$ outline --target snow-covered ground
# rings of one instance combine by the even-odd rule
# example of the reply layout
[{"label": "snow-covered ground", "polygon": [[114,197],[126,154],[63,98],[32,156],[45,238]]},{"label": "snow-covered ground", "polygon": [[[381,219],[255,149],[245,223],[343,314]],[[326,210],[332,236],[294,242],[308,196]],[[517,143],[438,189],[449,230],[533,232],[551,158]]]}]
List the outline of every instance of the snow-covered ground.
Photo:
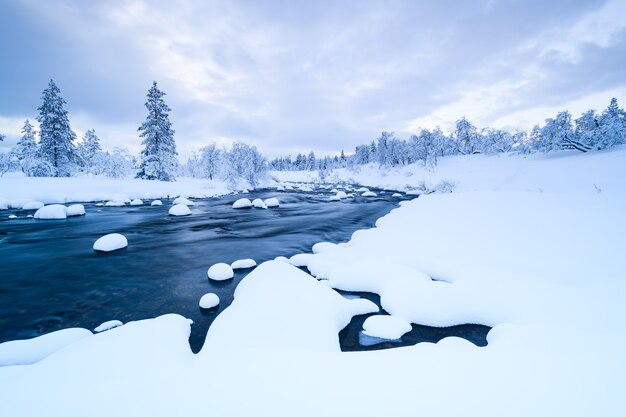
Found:
[{"label": "snow-covered ground", "polygon": [[[190,321],[175,315],[128,323],[105,332],[81,338],[32,365],[0,366],[0,416],[130,416],[143,415],[160,416],[209,414],[219,416],[458,415],[515,416],[626,416],[626,327],[626,147],[589,154],[560,153],[528,156],[472,156],[444,158],[432,173],[416,166],[393,170],[382,177],[375,167],[363,167],[361,172],[335,171],[333,180],[350,180],[370,186],[404,189],[446,181],[456,183],[454,193],[425,195],[406,202],[378,221],[376,228],[356,232],[349,243],[317,245],[314,253],[292,258],[293,264],[306,265],[318,281],[282,259],[258,265],[238,286],[233,303],[213,323],[202,351],[194,356],[187,343]],[[475,322],[493,326],[485,348],[457,338],[381,351],[340,353],[336,333],[356,314],[378,309],[367,300],[346,300],[330,288],[380,293],[383,309],[401,321],[438,326]],[[309,173],[280,173],[280,181],[302,181]],[[46,202],[45,195],[27,197]]]}]

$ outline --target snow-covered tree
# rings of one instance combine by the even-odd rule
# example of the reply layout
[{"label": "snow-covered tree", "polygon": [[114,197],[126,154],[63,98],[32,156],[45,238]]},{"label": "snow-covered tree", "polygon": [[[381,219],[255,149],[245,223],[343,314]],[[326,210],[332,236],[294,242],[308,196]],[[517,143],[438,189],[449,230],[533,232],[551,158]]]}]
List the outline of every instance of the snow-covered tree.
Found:
[{"label": "snow-covered tree", "polygon": [[67,112],[64,108],[65,100],[61,97],[59,89],[51,78],[48,87],[44,91],[42,95],[42,105],[38,109],[40,113],[37,119],[40,124],[40,147],[39,151],[41,158],[48,162],[52,168],[52,176],[69,176],[74,172],[79,162],[79,158],[75,146],[73,142],[76,138],[76,134],[71,130]]},{"label": "snow-covered tree", "polygon": [[479,142],[480,136],[475,126],[464,117],[461,119],[456,121],[456,128],[453,135],[456,152],[462,154],[473,154],[479,150]]},{"label": "snow-covered tree", "polygon": [[220,160],[222,156],[222,151],[218,149],[215,143],[210,144],[201,149],[201,164],[202,176],[211,180],[218,176],[219,171],[220,167]]},{"label": "snow-covered tree", "polygon": [[601,149],[607,148],[616,145],[626,143],[626,113],[623,109],[619,108],[616,98],[612,98],[611,102],[599,118],[598,123],[601,134],[601,138],[598,144],[598,148]]},{"label": "snow-covered tree", "polygon": [[94,128],[86,131],[82,142],[78,145],[78,149],[79,153],[87,168],[93,165],[95,155],[101,151],[100,143],[100,139],[96,134]]},{"label": "snow-covered tree", "polygon": [[148,115],[145,122],[138,129],[140,135],[143,139],[142,144],[144,148],[141,152],[141,161],[137,177],[143,179],[167,181],[174,181],[178,163],[176,158],[177,154],[174,138],[174,132],[168,114],[171,110],[166,104],[163,99],[165,93],[159,90],[155,80],[147,95],[147,100],[145,105],[148,110]]},{"label": "snow-covered tree", "polygon": [[31,167],[36,163],[37,147],[34,128],[30,122],[26,120],[22,129],[22,136],[17,143],[13,151],[14,155],[16,156],[22,171],[28,175]]}]

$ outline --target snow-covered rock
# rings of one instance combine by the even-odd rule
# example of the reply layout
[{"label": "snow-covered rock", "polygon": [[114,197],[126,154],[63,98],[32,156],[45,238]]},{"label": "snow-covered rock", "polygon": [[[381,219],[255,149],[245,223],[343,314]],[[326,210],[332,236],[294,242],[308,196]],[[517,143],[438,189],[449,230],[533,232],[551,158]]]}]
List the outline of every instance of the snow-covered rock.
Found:
[{"label": "snow-covered rock", "polygon": [[223,263],[216,263],[209,268],[207,272],[208,278],[212,280],[219,281],[227,280],[232,279],[234,275],[233,268],[229,264]]},{"label": "snow-covered rock", "polygon": [[338,190],[336,188],[332,188],[330,192],[334,193],[338,193]]},{"label": "snow-covered rock", "polygon": [[273,197],[265,200],[265,202],[266,206],[271,208],[274,207],[279,207],[280,204],[278,199],[274,197]]},{"label": "snow-covered rock", "polygon": [[22,209],[25,210],[36,210],[41,208],[44,207],[44,203],[39,201],[30,201],[32,202],[28,202],[22,205]]},{"label": "snow-covered rock", "polygon": [[138,206],[143,205],[143,201],[140,199],[133,199],[130,203],[131,206]]},{"label": "snow-covered rock", "polygon": [[267,209],[267,207],[263,200],[259,198],[255,199],[252,202],[253,207],[258,208],[262,208]]},{"label": "snow-covered rock", "polygon": [[377,194],[371,191],[366,191],[361,194],[362,197],[376,197],[377,195]]},{"label": "snow-covered rock", "polygon": [[336,195],[334,195],[329,197],[329,201],[341,201],[341,198]]},{"label": "snow-covered rock", "polygon": [[101,237],[95,242],[93,246],[93,250],[97,251],[108,252],[118,250],[127,247],[128,243],[127,238],[121,234],[116,233],[112,233]]},{"label": "snow-covered rock", "polygon": [[356,189],[355,192],[361,193],[368,192],[369,190],[369,189],[365,187],[363,187]]},{"label": "snow-covered rock", "polygon": [[107,201],[105,204],[106,207],[118,207],[125,206],[125,202],[121,201]]},{"label": "snow-covered rock", "polygon": [[315,255],[316,254],[334,251],[338,248],[338,245],[334,243],[328,242],[318,242],[312,246],[312,251]]},{"label": "snow-covered rock", "polygon": [[394,193],[393,192],[392,197],[402,197],[402,194],[398,193]]},{"label": "snow-covered rock", "polygon": [[12,214],[7,217],[10,219],[16,219],[17,217],[16,215]]},{"label": "snow-covered rock", "polygon": [[341,199],[347,198],[347,193],[343,191],[339,191],[336,193],[336,197],[340,198]]},{"label": "snow-covered rock", "polygon": [[94,332],[98,333],[115,328],[116,327],[122,326],[123,324],[121,321],[117,320],[111,320],[103,323],[98,326],[94,329]]},{"label": "snow-covered rock", "polygon": [[236,269],[245,269],[255,267],[257,264],[255,260],[248,258],[247,259],[243,259],[237,260],[232,263],[231,262],[231,267],[233,270]]},{"label": "snow-covered rock", "polygon": [[66,214],[68,217],[85,215],[85,209],[83,205],[81,204],[76,204],[66,207]]},{"label": "snow-covered rock", "polygon": [[285,191],[285,187],[283,186],[279,186],[275,188],[277,189],[275,190],[280,191]]},{"label": "snow-covered rock", "polygon": [[293,190],[294,188],[294,187],[290,185],[286,185],[285,188],[285,190]]},{"label": "snow-covered rock", "polygon": [[155,200],[151,202],[151,206],[161,206],[163,204],[161,200]]},{"label": "snow-covered rock", "polygon": [[188,206],[195,206],[195,203],[192,201],[186,198],[181,196],[173,200],[172,205],[176,205],[180,204]]},{"label": "snow-covered rock", "polygon": [[0,367],[4,366],[33,364],[68,345],[93,334],[88,330],[83,328],[67,328],[30,339],[24,340],[17,340],[0,343]]},{"label": "snow-covered rock", "polygon": [[369,336],[392,340],[401,338],[407,332],[411,331],[412,327],[410,323],[405,320],[398,317],[386,315],[374,315],[367,318],[363,324],[363,333]]},{"label": "snow-covered rock", "polygon": [[34,218],[39,219],[51,220],[58,219],[67,219],[66,208],[64,205],[56,204],[52,204],[43,207],[37,210],[34,215]]},{"label": "snow-covered rock", "polygon": [[192,213],[188,206],[184,204],[176,204],[169,209],[168,213],[172,216],[184,216],[191,215]]},{"label": "snow-covered rock", "polygon": [[104,203],[100,202],[98,203],[96,203],[95,206],[99,207],[103,207],[104,205]]},{"label": "snow-covered rock", "polygon": [[282,262],[289,263],[289,259],[283,256],[279,256],[274,259],[276,261]]},{"label": "snow-covered rock", "polygon": [[214,293],[207,293],[202,296],[199,302],[199,307],[203,309],[210,309],[215,307],[219,305],[220,301],[218,296]]},{"label": "snow-covered rock", "polygon": [[237,200],[232,204],[232,208],[237,209],[245,208],[249,208],[253,206],[252,205],[251,201],[247,198],[241,198]]},{"label": "snow-covered rock", "polygon": [[312,187],[311,187],[307,185],[303,185],[298,187],[298,190],[302,192],[311,192],[313,191]]}]

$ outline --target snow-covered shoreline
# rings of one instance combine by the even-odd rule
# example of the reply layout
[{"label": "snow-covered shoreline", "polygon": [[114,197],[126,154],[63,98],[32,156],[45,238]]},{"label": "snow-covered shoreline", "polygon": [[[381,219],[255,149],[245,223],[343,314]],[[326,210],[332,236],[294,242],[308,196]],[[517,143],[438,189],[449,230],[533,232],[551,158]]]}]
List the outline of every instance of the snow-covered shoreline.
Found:
[{"label": "snow-covered shoreline", "polygon": [[[467,415],[508,416],[620,416],[626,414],[626,402],[622,394],[626,381],[626,338],[623,321],[626,316],[626,256],[626,147],[604,152],[540,156],[455,157],[442,161],[433,173],[414,166],[377,178],[374,166],[360,172],[335,172],[336,179],[392,189],[447,180],[457,183],[454,193],[428,195],[406,202],[379,220],[375,228],[356,232],[348,243],[318,246],[311,253],[292,259],[295,264],[306,265],[318,281],[281,259],[257,266],[238,286],[233,303],[215,320],[201,353],[193,355],[187,342],[190,323],[176,314],[130,323],[79,340],[32,365],[0,367],[0,415],[123,415],[191,415],[205,409],[218,416],[411,415],[421,413],[449,416]],[[339,297],[330,288],[378,293],[387,313],[409,322],[438,326],[466,323],[494,325],[484,349],[458,338],[383,351],[340,353],[336,334],[352,315],[373,309],[369,303]],[[287,173],[280,181],[303,181],[307,173]]]}]

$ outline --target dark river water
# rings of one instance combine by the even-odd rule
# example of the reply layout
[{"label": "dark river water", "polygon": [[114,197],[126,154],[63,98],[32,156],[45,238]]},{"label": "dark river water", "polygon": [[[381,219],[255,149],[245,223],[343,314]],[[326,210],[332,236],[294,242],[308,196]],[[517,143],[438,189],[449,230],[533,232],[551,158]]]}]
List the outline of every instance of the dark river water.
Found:
[{"label": "dark river water", "polygon": [[[193,350],[198,351],[214,318],[231,303],[235,287],[250,270],[235,271],[235,279],[223,282],[208,281],[207,268],[218,262],[230,262],[243,258],[253,258],[259,263],[276,257],[308,252],[313,244],[321,241],[338,242],[347,241],[355,230],[372,227],[377,220],[399,204],[389,191],[374,198],[359,197],[338,202],[328,202],[329,191],[324,196],[314,193],[259,191],[244,195],[249,199],[279,197],[281,204],[280,208],[234,210],[231,203],[243,195],[194,200],[191,216],[175,217],[167,215],[172,201],[163,198],[163,206],[105,207],[85,204],[87,215],[63,220],[38,220],[25,218],[34,211],[2,210],[0,225],[0,341],[29,338],[67,327],[94,328],[104,321],[116,319],[124,322],[154,317],[167,313],[177,313],[194,320],[190,342]],[[107,233],[122,233],[129,241],[127,249],[104,254],[92,251],[94,241]],[[342,334],[344,350],[359,350],[358,331],[365,316],[359,316]],[[204,312],[197,306],[200,296],[212,291],[220,297],[219,308]],[[7,220],[9,214],[16,214],[19,219]],[[377,348],[394,347],[388,343]],[[480,345],[483,339],[471,340]]]}]

